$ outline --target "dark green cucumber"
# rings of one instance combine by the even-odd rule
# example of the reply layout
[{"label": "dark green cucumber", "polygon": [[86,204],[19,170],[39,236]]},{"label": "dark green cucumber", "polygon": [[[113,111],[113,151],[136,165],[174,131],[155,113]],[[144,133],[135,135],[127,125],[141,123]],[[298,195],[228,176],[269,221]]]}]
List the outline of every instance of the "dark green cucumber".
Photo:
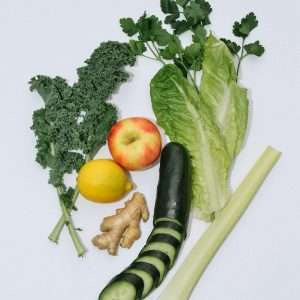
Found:
[{"label": "dark green cucumber", "polygon": [[191,176],[189,155],[182,145],[171,142],[163,150],[161,155],[159,180],[157,190],[157,195],[154,213],[154,217],[153,221],[154,225],[162,219],[167,219],[176,220],[182,227],[184,236],[186,236],[186,232],[191,202]]},{"label": "dark green cucumber", "polygon": [[[186,235],[190,205],[191,185],[189,155],[183,146],[177,143],[169,143],[163,150],[161,156],[160,172],[153,223],[154,227],[145,245],[136,260],[118,276],[107,286],[99,296],[99,300],[138,300],[145,297],[155,288],[160,284],[167,273],[175,262],[183,241]],[[130,280],[127,276],[134,276]],[[140,281],[135,281],[137,277]],[[127,286],[128,290],[124,291]]]}]

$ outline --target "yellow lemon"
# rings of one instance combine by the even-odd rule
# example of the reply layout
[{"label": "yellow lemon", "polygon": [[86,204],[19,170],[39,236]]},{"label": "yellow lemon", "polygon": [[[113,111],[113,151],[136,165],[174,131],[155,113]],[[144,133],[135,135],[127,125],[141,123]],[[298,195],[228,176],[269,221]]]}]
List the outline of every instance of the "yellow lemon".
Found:
[{"label": "yellow lemon", "polygon": [[112,160],[106,159],[100,159],[98,160],[93,160],[86,163],[80,170],[77,178],[77,182],[80,193],[87,199],[91,201],[99,203],[106,202],[111,202],[116,201],[120,199],[128,192],[133,189],[133,184],[130,180],[125,170]]}]

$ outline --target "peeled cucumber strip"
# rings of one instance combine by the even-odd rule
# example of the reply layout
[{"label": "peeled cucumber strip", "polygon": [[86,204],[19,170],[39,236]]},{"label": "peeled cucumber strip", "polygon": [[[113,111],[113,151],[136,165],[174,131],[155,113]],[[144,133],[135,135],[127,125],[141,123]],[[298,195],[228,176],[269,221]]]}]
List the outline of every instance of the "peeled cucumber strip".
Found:
[{"label": "peeled cucumber strip", "polygon": [[177,252],[174,246],[171,245],[166,243],[157,242],[153,242],[153,243],[146,244],[146,245],[143,249],[141,254],[144,252],[151,250],[156,250],[160,251],[164,253],[169,257],[170,261],[170,266],[172,266],[175,260],[176,256],[176,252]]},{"label": "peeled cucumber strip", "polygon": [[184,231],[182,225],[178,223],[173,220],[169,219],[171,220],[163,220],[156,222],[155,226],[153,227],[158,228],[162,228],[160,227],[166,228],[170,228],[176,230],[178,232],[183,233]]},{"label": "peeled cucumber strip", "polygon": [[182,239],[182,234],[177,231],[170,228],[166,228],[161,227],[157,228],[156,228],[152,231],[151,236],[153,236],[159,234],[165,234],[170,235],[175,238],[179,241],[183,240]]},{"label": "peeled cucumber strip", "polygon": [[[137,275],[140,279],[142,279],[144,286],[142,294],[142,298],[143,298],[148,295],[149,292],[151,291],[154,284],[153,278],[152,278],[150,274],[145,271],[140,270],[132,268],[133,269],[129,268],[126,272],[125,274],[133,274]],[[134,298],[130,298],[130,300],[136,299]],[[122,300],[124,299],[125,300],[123,297]],[[113,297],[112,299],[114,299]]]},{"label": "peeled cucumber strip", "polygon": [[143,280],[135,274],[131,274],[121,273],[111,280],[111,281],[101,293],[99,296],[98,300],[141,300],[142,298],[142,294],[144,286]]},{"label": "peeled cucumber strip", "polygon": [[160,218],[156,220],[155,219],[154,226],[160,222],[164,221],[168,221],[173,222],[181,226],[182,228],[182,224],[177,220],[172,218],[163,217],[165,218]]},{"label": "peeled cucumber strip", "polygon": [[160,275],[159,278],[159,283],[163,280],[165,273],[166,275],[167,269],[163,261],[156,257],[151,256],[147,256],[145,255],[136,259],[136,262],[143,262],[148,263],[152,265],[158,270]]}]

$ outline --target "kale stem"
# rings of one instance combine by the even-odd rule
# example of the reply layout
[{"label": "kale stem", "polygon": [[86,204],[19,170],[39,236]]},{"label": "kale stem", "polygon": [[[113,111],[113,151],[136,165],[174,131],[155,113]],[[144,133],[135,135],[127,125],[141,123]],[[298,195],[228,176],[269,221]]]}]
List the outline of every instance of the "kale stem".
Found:
[{"label": "kale stem", "polygon": [[[62,211],[62,216],[59,221],[57,225],[54,228],[54,229],[49,236],[49,240],[50,240],[56,243],[58,242],[59,236],[62,230],[64,225],[66,224],[70,235],[79,257],[83,256],[86,251],[83,245],[75,228],[71,217],[70,210],[67,209],[64,203],[61,198],[62,192],[63,194],[63,190],[61,187],[57,187],[57,192],[61,209]],[[79,192],[77,188],[76,187],[72,200],[72,208],[75,203],[77,198],[78,198]],[[56,151],[55,146],[52,142],[50,145],[51,153],[54,157],[56,155]]]},{"label": "kale stem", "polygon": [[241,49],[242,49],[241,51],[241,55],[239,57],[237,69],[237,75],[236,82],[238,82],[239,73],[240,71],[241,63],[243,59],[245,56],[244,57],[244,52],[245,38],[243,38],[242,43]]},{"label": "kale stem", "polygon": [[62,210],[63,216],[65,223],[66,224],[70,235],[76,250],[79,257],[81,257],[85,254],[86,250],[79,237],[78,233],[75,228],[69,211],[65,206],[65,205],[61,199],[60,201],[60,205]]},{"label": "kale stem", "polygon": [[[83,256],[85,254],[86,250],[79,237],[78,233],[75,228],[71,217],[70,212],[66,207],[64,203],[61,199],[60,196],[62,192],[63,191],[59,188],[57,188],[57,192],[59,197],[60,206],[62,211],[62,216],[64,223],[62,224],[66,224],[70,235],[76,250],[79,257]],[[72,200],[75,201],[74,199],[78,199],[74,197],[73,198]]]},{"label": "kale stem", "polygon": [[[48,238],[49,238],[49,240],[55,243],[58,243],[60,235],[66,222],[64,215],[62,215],[57,223],[50,234]],[[77,187],[76,188],[74,194],[72,198],[72,206],[74,206],[78,197],[79,193],[79,191]]]},{"label": "kale stem", "polygon": [[[81,242],[77,232],[74,227],[74,226],[71,219],[70,221],[70,213],[63,204],[62,209],[62,215],[50,234],[48,238],[49,238],[49,240],[55,243],[58,243],[60,235],[63,229],[64,225],[67,225],[68,227],[69,232],[74,244],[78,254],[78,256],[83,256],[86,250],[85,249]],[[77,186],[76,186],[72,199],[71,198],[72,207],[75,206],[77,200],[79,195],[79,190]],[[86,155],[85,161],[87,162],[88,161],[92,159],[91,155]],[[58,193],[60,192],[59,190]]]}]

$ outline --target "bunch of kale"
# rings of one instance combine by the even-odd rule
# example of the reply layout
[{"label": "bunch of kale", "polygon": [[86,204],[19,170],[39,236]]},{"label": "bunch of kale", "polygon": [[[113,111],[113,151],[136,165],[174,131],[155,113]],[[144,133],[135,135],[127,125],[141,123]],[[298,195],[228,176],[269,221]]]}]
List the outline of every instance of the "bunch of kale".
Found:
[{"label": "bunch of kale", "polygon": [[127,81],[129,76],[124,67],[134,65],[136,59],[128,44],[110,41],[101,44],[92,54],[90,58],[85,61],[85,65],[77,69],[78,81],[71,86],[61,77],[51,78],[40,74],[30,80],[30,91],[37,91],[44,101],[44,107],[33,112],[33,123],[32,127],[37,139],[37,152],[36,161],[44,168],[49,169],[49,181],[57,190],[63,214],[60,220],[49,237],[52,241],[57,242],[61,231],[66,223],[79,256],[84,254],[85,250],[78,236],[78,231],[73,224],[70,212],[75,208],[75,204],[78,194],[77,188],[67,187],[64,182],[64,175],[78,171],[85,162],[92,159],[101,147],[105,144],[107,135],[112,126],[117,121],[117,111],[115,106],[108,102],[113,93],[117,90],[121,83]]}]

